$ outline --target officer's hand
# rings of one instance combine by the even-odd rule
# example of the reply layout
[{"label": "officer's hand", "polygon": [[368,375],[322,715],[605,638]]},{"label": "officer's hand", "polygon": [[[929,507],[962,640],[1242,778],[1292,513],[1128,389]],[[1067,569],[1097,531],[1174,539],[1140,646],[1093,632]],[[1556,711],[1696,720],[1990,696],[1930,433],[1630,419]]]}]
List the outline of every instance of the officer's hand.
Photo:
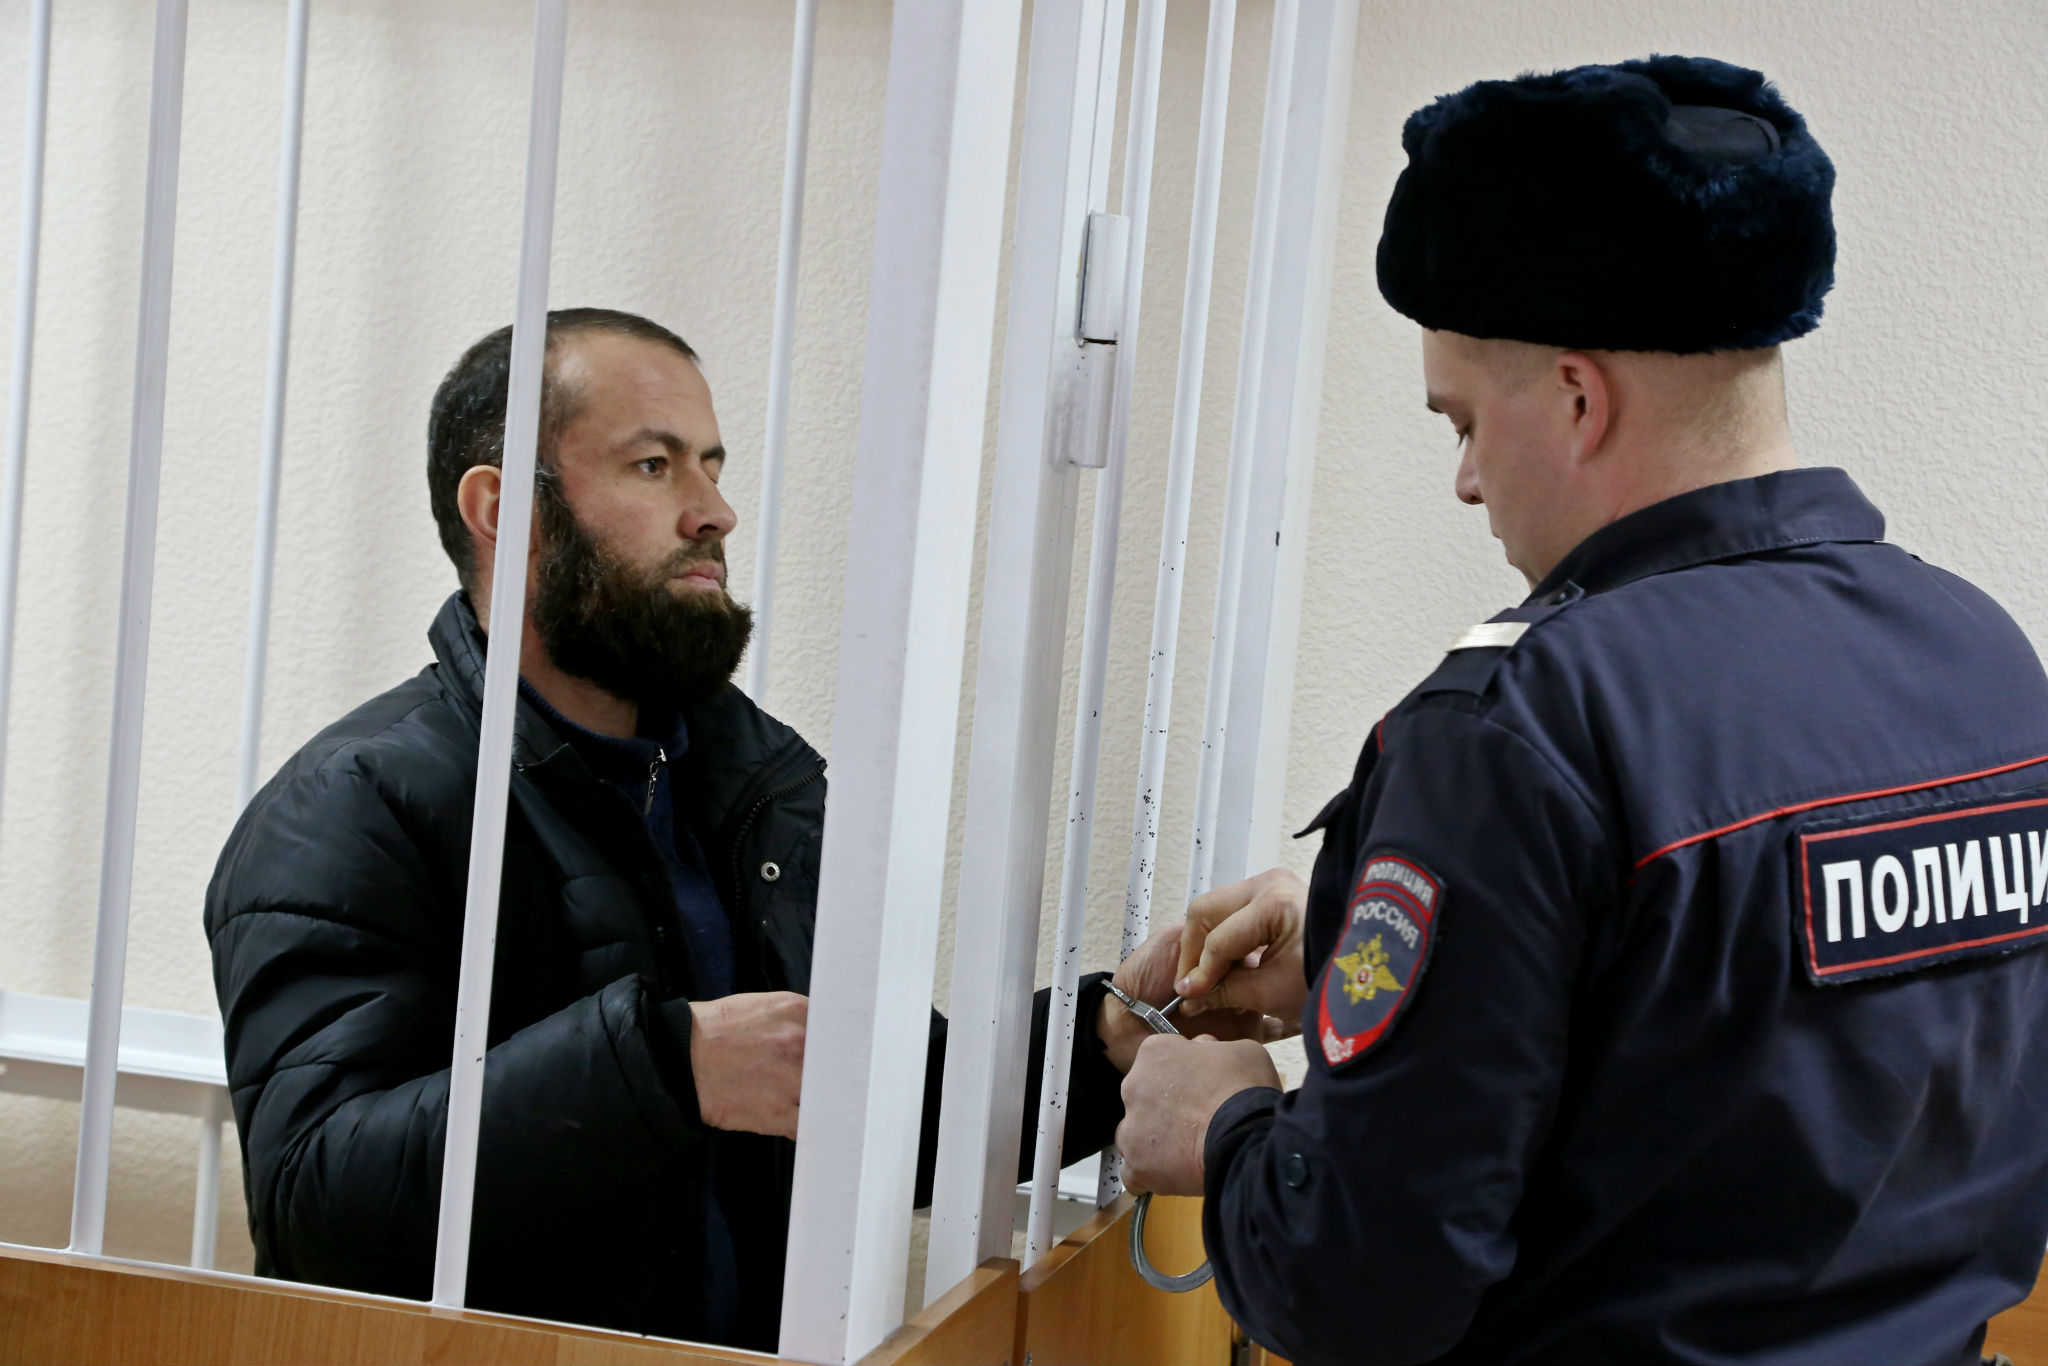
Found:
[{"label": "officer's hand", "polygon": [[808,998],[792,992],[743,993],[691,1004],[690,1058],[702,1120],[711,1127],[796,1138],[807,1022]]},{"label": "officer's hand", "polygon": [[1253,1086],[1279,1088],[1281,1081],[1265,1047],[1250,1041],[1225,1042],[1158,1035],[1145,1040],[1121,1089],[1127,1114],[1117,1130],[1116,1143],[1125,1160],[1124,1178],[1127,1189],[1170,1195],[1203,1194],[1204,1146],[1208,1128],[1217,1109],[1234,1095]]},{"label": "officer's hand", "polygon": [[[1161,1008],[1172,998],[1183,928],[1175,923],[1155,932],[1125,959],[1112,978],[1115,985],[1136,999]],[[1096,1031],[1109,1059],[1120,1071],[1128,1072],[1143,1041],[1153,1035],[1150,1027],[1129,1012],[1112,994],[1104,993]],[[1226,1039],[1270,1040],[1286,1036],[1289,1026],[1247,1010],[1212,1009],[1197,1022],[1175,1021],[1188,1031]]]},{"label": "officer's hand", "polygon": [[1278,868],[1202,895],[1190,904],[1180,946],[1178,993],[1187,999],[1181,1013],[1191,1016],[1222,1008],[1244,1009],[1298,1023],[1307,992],[1303,977],[1303,925],[1307,887],[1296,874]]}]

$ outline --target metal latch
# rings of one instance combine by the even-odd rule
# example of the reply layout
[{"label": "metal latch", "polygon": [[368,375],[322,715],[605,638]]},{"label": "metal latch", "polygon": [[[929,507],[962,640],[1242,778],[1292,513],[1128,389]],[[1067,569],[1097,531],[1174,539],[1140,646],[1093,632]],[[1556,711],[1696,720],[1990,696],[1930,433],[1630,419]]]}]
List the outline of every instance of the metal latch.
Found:
[{"label": "metal latch", "polygon": [[1085,468],[1103,468],[1108,463],[1118,344],[1125,327],[1125,295],[1130,239],[1129,220],[1119,214],[1089,213],[1080,266],[1078,319],[1072,347],[1060,346],[1054,383],[1054,435],[1049,450],[1053,459]]},{"label": "metal latch", "polygon": [[1079,339],[1084,343],[1117,344],[1123,331],[1131,221],[1123,215],[1095,212],[1087,218],[1080,295]]}]

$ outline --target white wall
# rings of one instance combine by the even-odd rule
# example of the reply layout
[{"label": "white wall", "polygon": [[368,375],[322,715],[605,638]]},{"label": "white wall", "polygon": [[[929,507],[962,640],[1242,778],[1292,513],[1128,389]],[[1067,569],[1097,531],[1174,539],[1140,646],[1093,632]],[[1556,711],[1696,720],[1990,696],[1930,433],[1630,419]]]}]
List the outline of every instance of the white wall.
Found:
[{"label": "white wall", "polygon": [[[1763,67],[1808,118],[1839,166],[1840,281],[1821,332],[1788,349],[1797,434],[1809,462],[1846,464],[1891,516],[1895,540],[1984,584],[2048,644],[2048,597],[2029,572],[2048,509],[2041,320],[2048,310],[2048,10],[2026,0],[1949,3],[1367,0],[1355,78],[1285,818],[1298,823],[1345,781],[1361,737],[1459,631],[1521,595],[1476,512],[1454,503],[1449,430],[1422,408],[1414,328],[1379,302],[1371,257],[1407,111],[1474,78],[1658,51],[1707,53]],[[271,768],[327,721],[425,662],[425,625],[453,579],[435,543],[421,480],[427,400],[457,353],[511,314],[530,20],[519,0],[315,0],[298,304],[266,762]],[[83,996],[91,950],[134,321],[150,13],[141,0],[58,0],[50,165],[14,722],[0,810],[0,988]],[[213,1008],[200,901],[231,811],[267,303],[283,30],[276,0],[195,0],[192,26],[157,607],[128,1001],[189,1011]],[[790,9],[785,4],[584,0],[572,27],[554,301],[631,307],[674,325],[704,353],[731,450],[735,587],[747,591],[773,273]],[[823,5],[772,706],[826,748],[889,16],[881,0],[830,0]],[[1097,838],[1092,967],[1114,951],[1161,506],[1205,8],[1185,2],[1172,11]],[[1245,0],[1238,49],[1169,794],[1192,787],[1270,8]],[[182,1260],[192,1185],[192,1125],[119,1113],[108,1247],[113,1253]],[[57,1243],[64,1237],[77,1106],[0,1095],[0,1240]],[[0,15],[0,216],[15,221],[25,3]],[[1180,898],[1188,844],[1185,800],[1166,809],[1159,905]],[[223,1191],[223,1266],[248,1265],[232,1156]]]}]

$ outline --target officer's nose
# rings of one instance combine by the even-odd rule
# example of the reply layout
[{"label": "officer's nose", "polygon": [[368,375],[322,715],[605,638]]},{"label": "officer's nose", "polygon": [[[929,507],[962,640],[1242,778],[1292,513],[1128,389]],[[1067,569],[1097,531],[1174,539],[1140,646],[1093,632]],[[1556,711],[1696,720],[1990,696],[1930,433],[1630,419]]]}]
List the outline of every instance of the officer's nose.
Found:
[{"label": "officer's nose", "polygon": [[1484,504],[1472,452],[1472,443],[1468,440],[1465,444],[1454,483],[1455,492],[1460,501],[1472,507]]}]

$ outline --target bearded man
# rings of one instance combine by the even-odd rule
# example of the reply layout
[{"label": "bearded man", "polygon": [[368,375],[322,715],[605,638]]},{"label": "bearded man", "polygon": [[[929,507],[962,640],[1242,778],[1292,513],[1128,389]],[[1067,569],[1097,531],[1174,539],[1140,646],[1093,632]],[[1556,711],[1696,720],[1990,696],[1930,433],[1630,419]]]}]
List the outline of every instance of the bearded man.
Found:
[{"label": "bearded man", "polygon": [[[717,488],[726,457],[708,387],[686,342],[644,317],[578,308],[551,314],[533,534],[469,1274],[471,1306],[772,1350],[779,1318],[825,794],[824,761],[799,735],[755,706],[729,682],[749,638],[750,614],[727,594],[723,543],[737,519]],[[300,750],[253,800],[221,854],[206,906],[258,1274],[423,1299],[431,1281],[498,506],[511,328],[473,345],[438,389],[429,430],[428,483],[440,537],[462,581],[429,630],[435,663],[332,725]],[[1145,1032],[1095,976],[1083,983],[1065,1146],[1070,1158],[1102,1147],[1122,1115],[1117,1086]],[[1118,985],[1159,1004],[1171,995],[1177,929],[1134,954]],[[946,1029],[932,1016],[918,1189],[929,1193]],[[1035,1094],[1047,1015],[1040,992],[1030,1053]]]}]

